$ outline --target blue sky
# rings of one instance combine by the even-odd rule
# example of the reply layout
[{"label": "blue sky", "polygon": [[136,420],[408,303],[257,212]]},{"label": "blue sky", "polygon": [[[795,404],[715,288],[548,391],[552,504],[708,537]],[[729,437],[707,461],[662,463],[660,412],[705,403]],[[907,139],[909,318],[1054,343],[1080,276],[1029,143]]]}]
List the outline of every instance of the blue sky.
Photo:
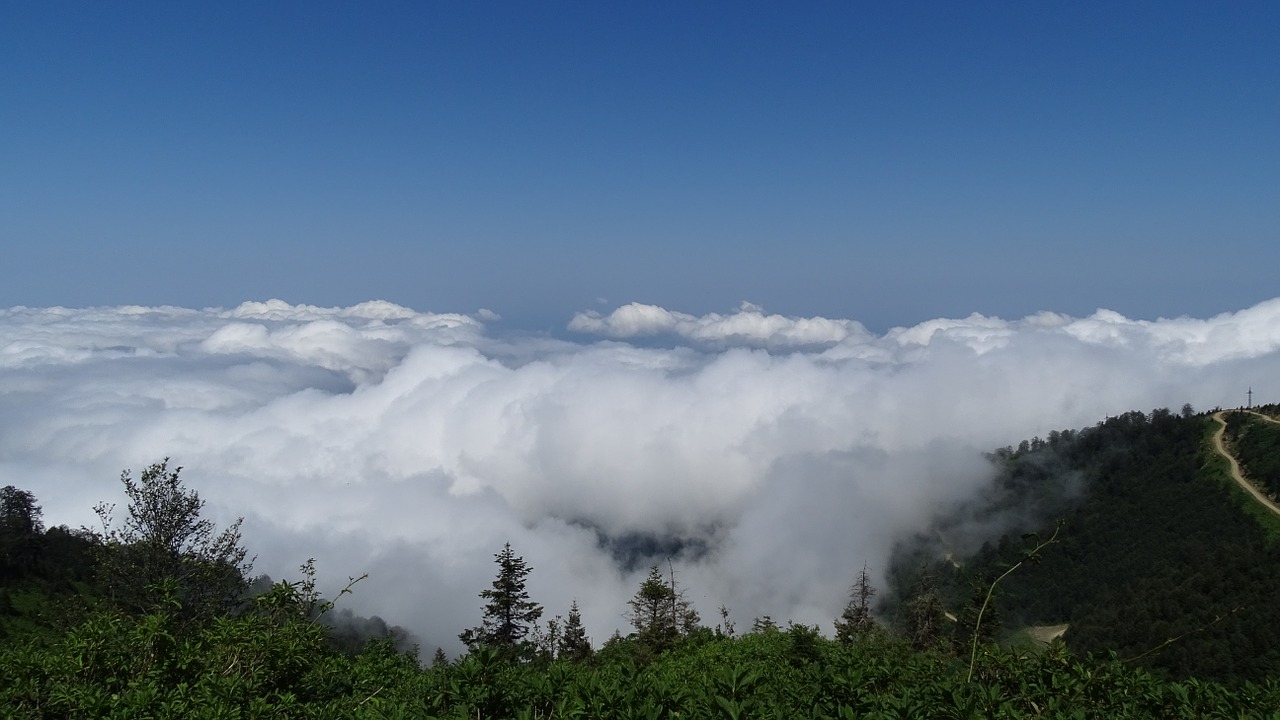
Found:
[{"label": "blue sky", "polygon": [[574,312],[640,302],[696,314],[732,310],[745,299],[782,314],[853,318],[876,330],[976,312],[1014,318],[1046,309],[1081,316],[1103,306],[1136,318],[1219,313],[1274,298],[1280,251],[1280,8],[1276,3],[810,3],[801,8],[749,3],[48,3],[0,4],[0,306],[162,304],[201,307],[272,298],[328,306],[382,299],[433,312],[496,310],[514,327],[561,332]]}]

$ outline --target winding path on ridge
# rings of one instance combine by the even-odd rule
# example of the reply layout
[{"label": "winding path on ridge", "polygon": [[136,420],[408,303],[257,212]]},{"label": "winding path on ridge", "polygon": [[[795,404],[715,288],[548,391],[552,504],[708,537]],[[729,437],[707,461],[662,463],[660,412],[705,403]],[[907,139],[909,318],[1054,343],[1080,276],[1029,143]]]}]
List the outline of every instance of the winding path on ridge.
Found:
[{"label": "winding path on ridge", "polygon": [[[1225,411],[1218,411],[1213,416],[1220,426],[1213,436],[1214,449],[1229,462],[1231,475],[1237,484],[1251,494],[1258,502],[1266,507],[1273,513],[1280,517],[1280,507],[1244,478],[1240,470],[1239,464],[1232,454],[1227,451],[1223,439],[1226,428]],[[1269,422],[1279,424],[1280,421],[1260,413],[1247,411]]]}]

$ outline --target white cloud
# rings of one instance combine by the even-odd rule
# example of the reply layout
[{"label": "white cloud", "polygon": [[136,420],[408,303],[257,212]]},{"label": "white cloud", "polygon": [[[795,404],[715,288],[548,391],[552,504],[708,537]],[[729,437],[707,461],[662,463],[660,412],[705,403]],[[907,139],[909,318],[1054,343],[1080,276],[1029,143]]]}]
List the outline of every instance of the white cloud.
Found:
[{"label": "white cloud", "polygon": [[568,325],[571,331],[617,338],[630,338],[669,335],[708,345],[737,345],[757,347],[782,348],[829,345],[854,337],[869,338],[866,328],[856,321],[821,318],[795,318],[778,315],[766,315],[759,306],[744,301],[737,312],[729,315],[712,314],[695,316],[641,303],[631,303],[618,308],[608,315],[587,311],[576,314]]},{"label": "white cloud", "polygon": [[984,316],[936,320],[874,336],[852,320],[783,318],[746,304],[736,314],[697,316],[632,304],[606,315],[579,314],[570,327],[615,338],[665,334],[684,343],[673,349],[493,336],[483,324],[494,316],[421,313],[380,301],[342,309],[249,302],[232,309],[120,308],[0,310],[0,481],[35,491],[50,523],[89,524],[93,502],[119,499],[118,473],[171,455],[223,520],[242,513],[259,568],[279,578],[313,555],[331,583],[369,571],[352,605],[415,629],[428,646],[453,644],[457,632],[479,620],[477,593],[492,579],[492,553],[509,540],[534,568],[530,590],[555,614],[577,598],[598,641],[616,628],[644,569],[620,570],[599,538],[681,537],[704,544],[706,555],[680,563],[691,594],[707,618],[724,602],[743,625],[757,614],[826,624],[839,610],[852,575],[866,561],[880,574],[892,543],[937,508],[960,502],[985,481],[979,452],[1126,410],[1239,403],[1248,384],[1260,398],[1280,367],[1280,300],[1212,318],[1134,321],[1104,310],[1081,320],[1047,312],[1013,322]]}]

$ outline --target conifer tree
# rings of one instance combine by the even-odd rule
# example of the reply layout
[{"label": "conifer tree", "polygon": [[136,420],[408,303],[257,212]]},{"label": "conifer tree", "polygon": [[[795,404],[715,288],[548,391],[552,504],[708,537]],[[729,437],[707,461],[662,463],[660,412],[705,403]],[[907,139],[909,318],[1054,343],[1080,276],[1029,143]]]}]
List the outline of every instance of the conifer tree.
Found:
[{"label": "conifer tree", "polygon": [[684,590],[678,587],[673,563],[668,559],[670,595],[670,609],[673,621],[684,636],[689,636],[698,629],[700,621],[700,615],[693,606],[684,596]]},{"label": "conifer tree", "polygon": [[585,633],[585,628],[582,623],[579,609],[575,599],[572,604],[559,641],[558,654],[560,658],[575,661],[581,661],[590,658],[593,652],[590,642]]},{"label": "conifer tree", "polygon": [[927,568],[922,568],[915,593],[907,604],[905,625],[908,641],[915,650],[925,650],[936,646],[941,636],[943,622],[945,618],[945,611],[937,592],[936,580]]},{"label": "conifer tree", "polygon": [[652,565],[648,576],[629,604],[631,608],[628,617],[636,628],[640,641],[652,650],[659,652],[673,646],[682,634],[691,634],[697,627],[700,617],[689,601],[683,597],[683,591],[677,587],[673,567],[668,581],[663,577],[658,566]]},{"label": "conifer tree", "polygon": [[545,629],[535,626],[529,635],[528,641],[532,648],[534,658],[545,665],[554,661],[558,654],[563,634],[564,618],[558,614],[554,618],[547,620]]},{"label": "conifer tree", "polygon": [[779,629],[777,623],[773,620],[771,616],[767,614],[754,619],[752,625],[751,632],[758,634],[774,632]]},{"label": "conifer tree", "polygon": [[1001,623],[996,602],[988,603],[980,626],[977,622],[979,613],[987,596],[989,585],[974,581],[971,585],[971,594],[969,602],[958,613],[957,621],[952,636],[953,646],[958,653],[966,653],[973,642],[984,643],[993,641],[1001,628]]},{"label": "conifer tree", "polygon": [[678,635],[678,630],[671,612],[672,592],[662,575],[658,566],[653,564],[647,577],[629,604],[631,609],[628,618],[636,629],[640,640],[645,644],[660,650],[672,645]]},{"label": "conifer tree", "polygon": [[521,556],[515,556],[510,543],[506,543],[502,551],[494,556],[499,569],[491,588],[480,592],[479,597],[486,600],[482,624],[461,633],[458,637],[471,649],[481,646],[492,647],[516,657],[525,657],[532,651],[525,638],[536,625],[544,610],[539,604],[531,600],[525,587],[526,579],[531,571]]},{"label": "conifer tree", "polygon": [[850,599],[841,616],[835,622],[836,636],[841,643],[850,644],[865,637],[875,627],[875,621],[871,615],[871,599],[875,594],[875,589],[871,584],[866,564],[865,563],[850,591]]}]

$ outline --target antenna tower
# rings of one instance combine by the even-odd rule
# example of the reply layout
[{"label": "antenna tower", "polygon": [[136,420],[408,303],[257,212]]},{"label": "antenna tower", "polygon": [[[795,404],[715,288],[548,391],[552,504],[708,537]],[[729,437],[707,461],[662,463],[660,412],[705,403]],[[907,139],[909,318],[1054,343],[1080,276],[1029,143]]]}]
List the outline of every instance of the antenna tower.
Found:
[{"label": "antenna tower", "polygon": [[1248,392],[1248,404],[1247,406],[1250,410],[1252,407],[1252,390],[1250,385]]}]

